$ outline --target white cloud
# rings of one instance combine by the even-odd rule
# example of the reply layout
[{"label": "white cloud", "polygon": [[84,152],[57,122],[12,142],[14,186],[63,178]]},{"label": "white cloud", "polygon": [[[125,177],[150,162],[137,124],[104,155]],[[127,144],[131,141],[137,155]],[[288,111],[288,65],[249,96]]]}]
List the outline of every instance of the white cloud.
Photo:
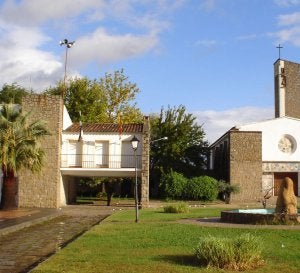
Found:
[{"label": "white cloud", "polygon": [[[70,57],[68,63],[69,76],[79,73],[78,69],[91,63],[100,65],[136,57],[156,49],[159,45],[159,34],[170,27],[169,21],[174,12],[188,0],[146,0],[142,1],[136,0],[65,0],[61,1],[53,0],[5,0],[0,2],[0,84],[15,82],[26,87],[40,90],[50,86],[62,78],[64,63],[64,50],[58,46],[58,41],[63,38],[76,39],[76,44],[68,53]],[[60,36],[68,33],[68,37]]]},{"label": "white cloud", "polygon": [[50,38],[43,34],[38,29],[5,24],[0,21],[0,57],[1,61],[0,66],[0,84],[8,83],[9,84],[15,82],[25,87],[39,90],[49,85],[57,80],[56,77],[61,69],[62,65],[53,54],[37,49],[40,45],[47,42]]},{"label": "white cloud", "polygon": [[202,46],[208,48],[209,48],[213,47],[217,45],[217,41],[215,40],[211,40],[206,39],[202,40],[195,41],[197,42],[195,44],[198,46]]},{"label": "white cloud", "polygon": [[199,40],[194,43],[194,45],[206,54],[208,54],[214,52],[218,46],[219,45],[217,41],[216,40],[202,39],[204,40]]},{"label": "white cloud", "polygon": [[146,0],[142,1],[136,0],[112,0],[110,4],[106,6],[106,10],[109,15],[135,28],[143,28],[147,30],[152,33],[158,33],[165,30],[169,27],[169,17],[175,11],[184,5],[188,0]]},{"label": "white cloud", "polygon": [[279,43],[290,43],[296,46],[300,46],[300,12],[294,12],[294,13],[282,15],[279,15],[277,19],[278,21],[278,25],[282,27],[282,29],[281,29],[275,33],[271,34],[276,37],[277,37]]},{"label": "white cloud", "polygon": [[63,19],[69,18],[83,14],[88,10],[92,14],[95,10],[99,13],[99,9],[103,8],[104,6],[103,0],[65,0],[61,1],[45,0],[22,0],[20,1],[5,1],[0,10],[1,18],[7,22],[10,22],[16,24],[29,25],[33,25],[46,22],[50,20]]},{"label": "white cloud", "polygon": [[248,34],[250,35],[245,35],[236,37],[236,39],[240,41],[247,40],[252,40],[257,38],[257,34]]},{"label": "white cloud", "polygon": [[290,25],[299,24],[300,22],[300,12],[294,12],[296,13],[281,15],[279,15],[278,20],[278,24],[281,25]]},{"label": "white cloud", "polygon": [[283,43],[285,42],[289,42],[294,45],[296,46],[300,46],[300,25],[288,29],[284,29],[280,31],[277,32],[276,35],[278,38],[279,42]]},{"label": "white cloud", "polygon": [[135,57],[145,53],[151,50],[158,44],[158,40],[157,36],[147,35],[140,35],[140,36],[131,34],[119,35],[112,35],[108,33],[103,29],[99,28],[93,33],[87,36],[82,37],[76,41],[76,43],[69,52],[69,53],[73,60],[72,62],[77,66],[81,64],[85,64],[91,62],[95,62],[99,64],[123,60],[131,57]]},{"label": "white cloud", "polygon": [[275,4],[281,7],[289,7],[293,6],[300,5],[300,0],[274,0]]},{"label": "white cloud", "polygon": [[209,110],[205,111],[198,111],[193,113],[197,118],[197,124],[202,125],[206,134],[207,139],[211,144],[220,137],[226,132],[233,127],[237,125],[241,125],[246,124],[251,122],[255,122],[271,118],[275,117],[274,116],[273,108],[264,108],[254,107],[248,106],[250,107],[245,107],[230,109],[222,111]]},{"label": "white cloud", "polygon": [[201,8],[206,11],[210,11],[214,9],[216,5],[216,0],[203,0],[201,3],[200,8]]}]

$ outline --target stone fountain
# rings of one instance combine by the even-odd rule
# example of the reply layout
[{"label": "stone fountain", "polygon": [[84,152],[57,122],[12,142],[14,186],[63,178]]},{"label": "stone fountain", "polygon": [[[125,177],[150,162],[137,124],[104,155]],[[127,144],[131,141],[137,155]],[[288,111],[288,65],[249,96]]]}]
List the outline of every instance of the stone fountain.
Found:
[{"label": "stone fountain", "polygon": [[279,190],[278,196],[275,209],[241,209],[221,212],[221,221],[224,222],[234,223],[251,224],[300,224],[300,211],[297,210],[297,199],[294,193],[293,186],[293,180],[286,176]]}]

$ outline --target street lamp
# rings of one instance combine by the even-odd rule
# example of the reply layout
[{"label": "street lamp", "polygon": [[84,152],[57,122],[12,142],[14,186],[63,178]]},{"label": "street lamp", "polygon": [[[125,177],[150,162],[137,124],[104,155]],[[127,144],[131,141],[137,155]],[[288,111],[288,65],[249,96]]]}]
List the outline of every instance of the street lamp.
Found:
[{"label": "street lamp", "polygon": [[134,190],[135,196],[135,214],[136,218],[135,221],[137,224],[138,220],[138,189],[137,172],[137,159],[136,152],[139,144],[139,140],[134,136],[131,141],[131,144],[134,152],[135,162],[135,192]]},{"label": "street lamp", "polygon": [[164,137],[157,139],[153,140],[150,142],[151,144],[162,140],[168,140],[168,137]]},{"label": "street lamp", "polygon": [[66,49],[65,54],[65,59],[64,76],[64,88],[62,92],[62,98],[64,98],[64,94],[66,87],[66,79],[67,65],[68,49],[72,47],[74,45],[75,41],[69,42],[68,39],[63,39],[65,40],[61,40],[59,44],[61,45],[59,46],[65,45]]}]

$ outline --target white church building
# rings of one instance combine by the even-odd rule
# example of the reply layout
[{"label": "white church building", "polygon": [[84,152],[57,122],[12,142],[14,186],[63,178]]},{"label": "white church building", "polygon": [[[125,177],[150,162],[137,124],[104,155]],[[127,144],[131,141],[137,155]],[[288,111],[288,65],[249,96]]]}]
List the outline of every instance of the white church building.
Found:
[{"label": "white church building", "polygon": [[274,64],[275,118],[254,123],[234,127],[228,131],[210,146],[209,168],[218,179],[222,179],[231,184],[236,184],[240,186],[240,193],[232,195],[232,201],[237,201],[250,202],[262,200],[263,195],[270,191],[272,196],[271,200],[275,201],[280,185],[285,177],[290,177],[294,183],[294,192],[297,197],[300,193],[300,87],[300,64],[284,60],[278,59]]}]

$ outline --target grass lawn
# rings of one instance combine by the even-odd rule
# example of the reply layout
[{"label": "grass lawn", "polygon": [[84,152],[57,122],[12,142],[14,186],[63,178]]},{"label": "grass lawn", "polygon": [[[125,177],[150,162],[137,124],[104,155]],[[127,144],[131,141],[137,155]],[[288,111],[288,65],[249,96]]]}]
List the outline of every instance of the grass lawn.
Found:
[{"label": "grass lawn", "polygon": [[246,272],[262,272],[267,273],[282,272],[286,273],[299,272],[300,268],[300,230],[243,229],[203,227],[197,225],[177,223],[177,219],[186,218],[193,218],[219,216],[222,209],[218,208],[194,208],[187,214],[167,214],[161,209],[147,209],[140,211],[140,223],[135,223],[134,210],[121,211],[111,216],[41,264],[31,272],[35,273],[46,272],[94,273],[98,272],[105,273],[116,272],[121,273],[152,273],[159,272],[163,273],[196,272],[234,272],[210,268],[202,267],[195,262],[194,255],[194,249],[201,237],[210,235],[225,237],[233,237],[245,232],[253,234],[259,238],[263,245],[263,257],[266,263],[263,267]]}]

